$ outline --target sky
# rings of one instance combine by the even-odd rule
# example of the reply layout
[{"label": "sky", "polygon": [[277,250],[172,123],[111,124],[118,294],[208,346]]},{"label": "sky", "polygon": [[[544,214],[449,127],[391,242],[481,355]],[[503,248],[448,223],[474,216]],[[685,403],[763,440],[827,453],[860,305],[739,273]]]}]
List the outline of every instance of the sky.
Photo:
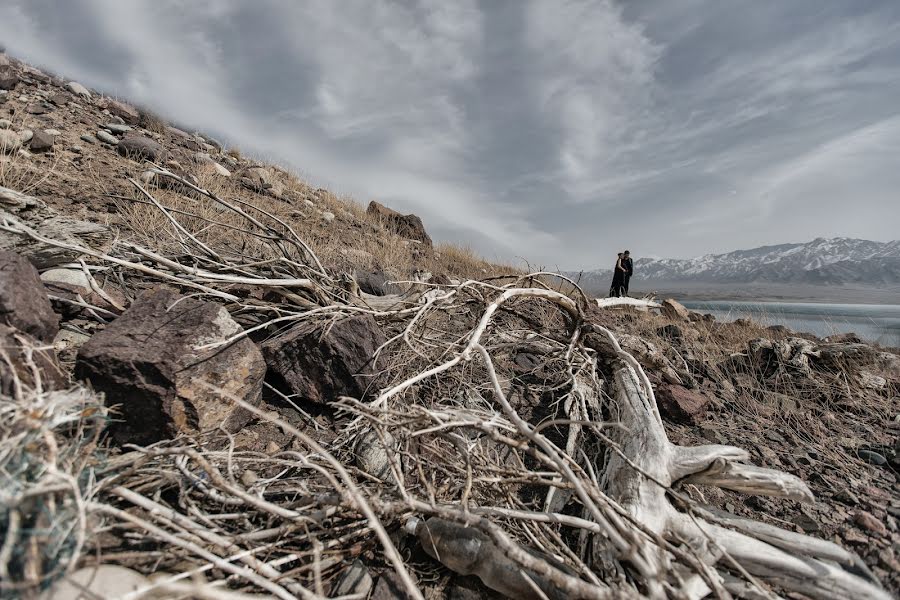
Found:
[{"label": "sky", "polygon": [[900,236],[900,33],[900,2],[857,0],[452,0],[0,0],[0,42],[13,56],[146,107],[178,123],[210,134],[251,154],[289,166],[309,182],[367,204],[370,199],[421,216],[434,239],[469,245],[487,257],[558,269],[597,268],[626,246],[636,256],[681,257],[840,235],[886,241]]}]

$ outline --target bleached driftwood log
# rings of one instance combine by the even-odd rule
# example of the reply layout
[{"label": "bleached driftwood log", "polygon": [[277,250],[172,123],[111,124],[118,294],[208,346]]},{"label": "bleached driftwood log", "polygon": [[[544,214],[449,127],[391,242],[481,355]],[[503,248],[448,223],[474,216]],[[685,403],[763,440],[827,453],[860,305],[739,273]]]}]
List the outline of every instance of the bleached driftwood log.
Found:
[{"label": "bleached driftwood log", "polygon": [[[615,368],[613,385],[620,412],[618,418],[625,428],[611,432],[610,436],[622,452],[611,456],[604,472],[604,491],[640,523],[666,539],[687,541],[704,563],[722,568],[726,573],[712,573],[720,580],[707,583],[723,585],[738,594],[741,587],[730,585],[727,571],[745,570],[751,576],[786,590],[821,599],[887,599],[891,596],[876,584],[848,570],[857,570],[858,557],[835,544],[736,516],[714,515],[711,511],[694,510],[693,514],[678,510],[668,498],[667,489],[680,482],[717,486],[748,494],[786,497],[800,501],[812,501],[812,493],[801,480],[784,472],[743,464],[749,454],[740,448],[719,445],[682,447],[669,442],[655,403],[652,390],[634,360],[620,349],[612,333],[595,325],[593,329],[606,337]],[[655,559],[662,575],[667,566],[667,557],[660,551]],[[705,596],[704,586],[699,586],[697,598]]]},{"label": "bleached driftwood log", "polygon": [[621,307],[626,306],[635,308],[639,310],[646,311],[653,309],[661,309],[661,304],[650,300],[625,297],[596,298],[597,305],[601,308]]}]

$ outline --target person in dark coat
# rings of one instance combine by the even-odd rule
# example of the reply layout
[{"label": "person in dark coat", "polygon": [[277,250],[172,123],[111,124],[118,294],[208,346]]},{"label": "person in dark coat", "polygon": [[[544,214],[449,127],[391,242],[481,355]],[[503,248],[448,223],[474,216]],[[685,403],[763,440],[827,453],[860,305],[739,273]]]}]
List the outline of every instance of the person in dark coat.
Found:
[{"label": "person in dark coat", "polygon": [[618,253],[616,263],[614,269],[614,273],[609,295],[611,297],[621,297],[625,283],[625,269],[623,265],[623,261],[624,253]]},{"label": "person in dark coat", "polygon": [[630,251],[626,250],[622,255],[622,264],[624,271],[623,286],[622,284],[624,295],[628,296],[630,278],[633,274],[633,261],[630,255]]}]

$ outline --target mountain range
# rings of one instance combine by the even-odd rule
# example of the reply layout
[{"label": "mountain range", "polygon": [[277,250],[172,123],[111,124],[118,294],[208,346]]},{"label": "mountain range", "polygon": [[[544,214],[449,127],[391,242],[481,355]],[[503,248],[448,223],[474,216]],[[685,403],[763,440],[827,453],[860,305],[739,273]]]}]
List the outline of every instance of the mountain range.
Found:
[{"label": "mountain range", "polygon": [[[867,240],[840,238],[817,238],[809,242],[772,245],[720,254],[709,254],[690,259],[636,258],[635,263],[635,275],[643,282],[654,284],[662,283],[693,284],[758,284],[851,285],[878,288],[889,288],[900,284],[900,239],[885,243]],[[612,275],[612,268],[603,268],[590,271],[566,274],[579,280],[584,288],[594,290],[608,288]]]}]

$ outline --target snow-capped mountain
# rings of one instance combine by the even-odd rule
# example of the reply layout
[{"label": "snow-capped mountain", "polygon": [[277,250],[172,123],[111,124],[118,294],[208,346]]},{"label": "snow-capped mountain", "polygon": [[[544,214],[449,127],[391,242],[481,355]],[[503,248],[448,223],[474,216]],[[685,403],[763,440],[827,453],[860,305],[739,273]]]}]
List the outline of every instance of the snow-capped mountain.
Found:
[{"label": "snow-capped mountain", "polygon": [[[765,246],[748,250],[739,250],[724,254],[710,254],[691,259],[661,259],[639,258],[635,259],[635,275],[643,281],[654,282],[749,283],[773,283],[835,285],[851,284],[879,287],[900,285],[900,240],[885,243],[851,238],[818,238],[810,242]],[[596,289],[608,287],[612,274],[610,268],[581,273],[581,282],[585,287]]]}]

